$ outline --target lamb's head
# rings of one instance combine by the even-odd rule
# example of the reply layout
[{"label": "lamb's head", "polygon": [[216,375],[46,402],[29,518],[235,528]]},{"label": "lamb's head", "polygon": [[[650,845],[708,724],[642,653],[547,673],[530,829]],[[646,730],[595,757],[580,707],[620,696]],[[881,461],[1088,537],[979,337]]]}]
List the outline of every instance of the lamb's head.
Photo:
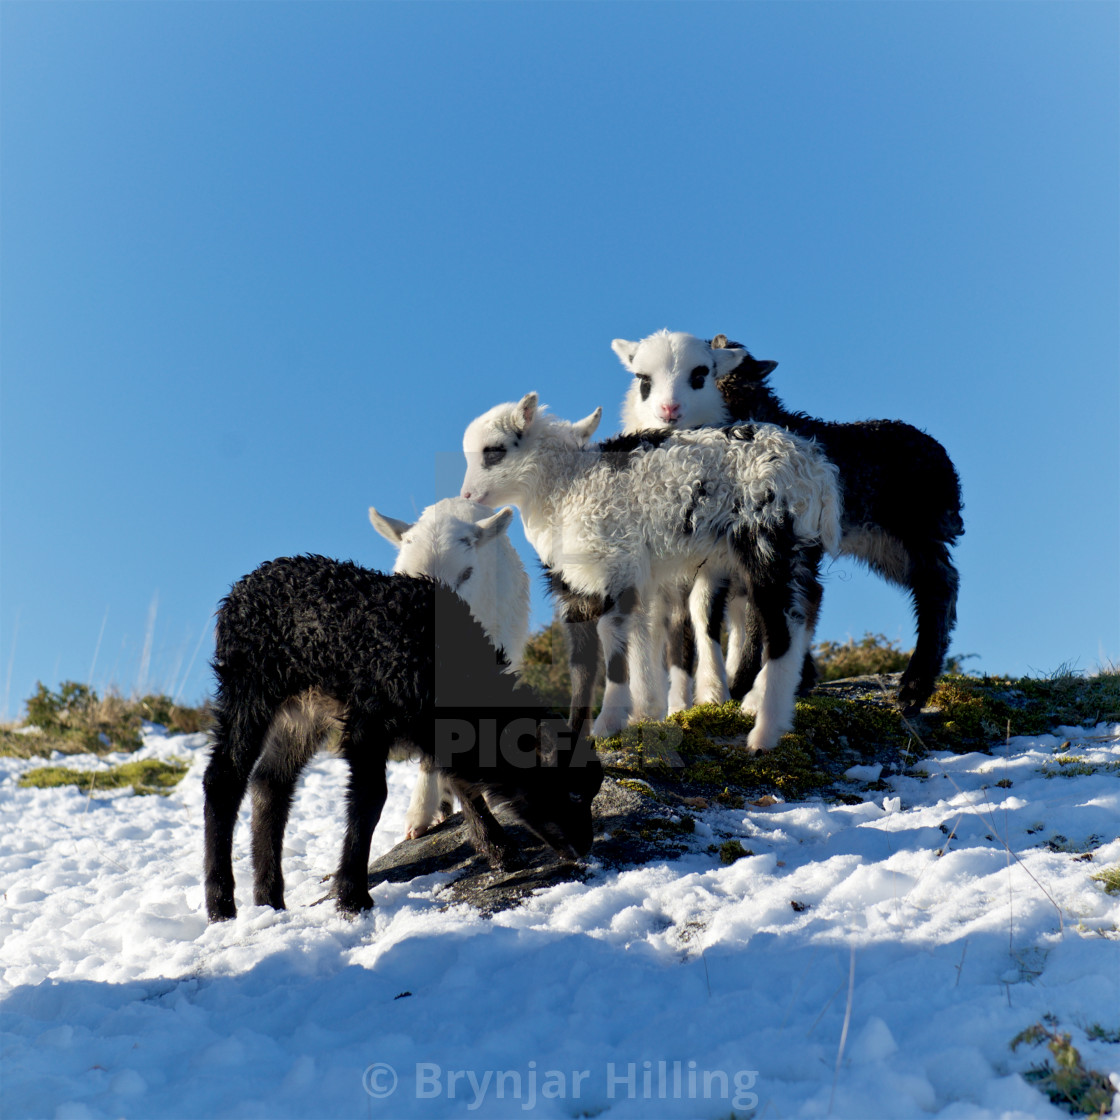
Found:
[{"label": "lamb's head", "polygon": [[513,516],[513,510],[507,507],[496,512],[478,503],[450,497],[425,508],[417,522],[411,524],[382,515],[372,506],[369,510],[370,521],[380,534],[399,549],[393,571],[398,574],[431,577],[455,591],[470,603],[471,581],[480,554],[507,529]]},{"label": "lamb's head", "polygon": [[560,450],[578,451],[585,447],[598,425],[602,412],[601,407],[581,421],[571,423],[544,415],[544,407],[538,408],[538,395],[532,391],[518,402],[498,405],[471,422],[464,435],[463,449],[467,465],[461,492],[462,498],[493,505],[504,504],[520,505],[530,498],[542,469],[540,454],[545,444]]},{"label": "lamb's head", "polygon": [[732,419],[720,390],[720,381],[747,361],[767,373],[778,363],[756,361],[745,348],[720,334],[709,342],[686,333],[661,330],[638,342],[616,339],[611,347],[635,378],[624,400],[622,417],[625,432],[665,428],[684,429],[727,424]]},{"label": "lamb's head", "polygon": [[514,766],[506,770],[500,783],[492,787],[486,798],[491,806],[504,805],[506,811],[563,857],[573,859],[586,855],[592,846],[594,829],[592,804],[602,785],[604,771],[588,739],[582,737],[575,743],[561,745],[557,739],[570,740],[570,731],[562,721],[545,719],[538,724],[535,765]]}]

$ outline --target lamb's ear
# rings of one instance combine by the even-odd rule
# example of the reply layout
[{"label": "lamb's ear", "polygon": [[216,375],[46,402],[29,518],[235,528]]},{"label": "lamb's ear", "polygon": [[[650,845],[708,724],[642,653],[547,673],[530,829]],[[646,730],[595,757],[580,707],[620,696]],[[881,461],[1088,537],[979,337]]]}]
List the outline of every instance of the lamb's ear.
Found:
[{"label": "lamb's ear", "polygon": [[715,367],[715,374],[717,381],[732,374],[753,381],[760,381],[776,368],[778,363],[774,361],[758,361],[743,347],[715,348],[713,339],[712,353]]},{"label": "lamb's ear", "polygon": [[369,509],[369,519],[374,528],[384,537],[396,546],[400,546],[405,533],[412,528],[412,524],[381,515],[372,505]]},{"label": "lamb's ear", "polygon": [[748,354],[734,369],[734,374],[751,381],[761,381],[771,373],[777,366],[779,362],[768,360],[759,360]]},{"label": "lamb's ear", "polygon": [[602,414],[602,405],[591,414],[585,418],[573,424],[573,429],[583,442],[589,441],[599,425]]},{"label": "lamb's ear", "polygon": [[506,506],[489,517],[477,522],[475,526],[476,532],[475,541],[476,545],[496,537],[507,530],[513,516],[513,508]]},{"label": "lamb's ear", "polygon": [[[747,350],[741,347],[731,348],[726,345],[726,337],[718,336],[712,340],[711,350],[716,380],[721,379],[737,369],[746,359],[751,359]],[[722,339],[724,346],[715,345]]]},{"label": "lamb's ear", "polygon": [[538,396],[537,392],[530,392],[523,397],[514,409],[514,426],[519,434],[523,434],[531,426],[537,410]]},{"label": "lamb's ear", "polygon": [[632,362],[640,342],[618,339],[614,339],[611,344],[612,349],[616,354],[624,366],[628,371],[633,372]]}]

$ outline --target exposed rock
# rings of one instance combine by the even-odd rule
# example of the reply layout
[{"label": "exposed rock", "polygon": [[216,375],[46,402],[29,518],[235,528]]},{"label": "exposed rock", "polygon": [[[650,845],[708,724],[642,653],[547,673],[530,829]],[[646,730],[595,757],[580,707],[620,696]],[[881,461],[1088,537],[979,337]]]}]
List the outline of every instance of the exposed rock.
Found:
[{"label": "exposed rock", "polygon": [[[562,882],[583,880],[589,873],[588,864],[564,861],[519,825],[502,822],[516,845],[522,866],[495,873],[470,844],[460,812],[421,838],[403,841],[370,865],[370,887],[382,882],[401,882],[437,872],[448,873],[455,877],[439,894],[449,903],[467,902],[486,916],[518,905],[534,890]],[[620,781],[607,777],[592,807],[597,829],[591,858],[597,863],[613,867],[643,864],[654,859],[675,858],[689,847],[682,839],[692,831],[692,818],[662,802],[653,784],[642,790],[643,783]]]}]

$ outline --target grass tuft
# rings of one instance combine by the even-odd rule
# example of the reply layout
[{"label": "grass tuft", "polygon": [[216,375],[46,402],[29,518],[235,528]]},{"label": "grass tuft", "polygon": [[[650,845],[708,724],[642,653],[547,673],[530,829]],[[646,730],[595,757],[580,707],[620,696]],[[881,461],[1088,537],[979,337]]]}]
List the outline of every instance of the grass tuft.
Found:
[{"label": "grass tuft", "polygon": [[56,788],[70,785],[77,786],[82,792],[101,791],[131,786],[135,794],[167,794],[187,773],[189,767],[181,763],[146,759],[125,763],[107,770],[79,770],[54,766],[31,769],[20,778],[19,785],[25,788]]},{"label": "grass tuft", "polygon": [[203,731],[208,724],[208,709],[180,706],[164,695],[148,695],[136,700],[128,700],[113,691],[101,696],[86,685],[65,680],[56,691],[38,682],[35,694],[26,701],[28,715],[24,728],[8,727],[0,729],[0,755],[12,757],[49,757],[55,750],[66,754],[87,753],[133,752],[142,746],[141,729],[144,721],[163,725],[170,734]]},{"label": "grass tuft", "polygon": [[1046,1017],[1046,1021],[1037,1023],[1021,1032],[1011,1041],[1011,1049],[1016,1051],[1021,1044],[1036,1046],[1045,1043],[1053,1058],[1034,1066],[1024,1074],[1025,1079],[1046,1094],[1051,1102],[1074,1114],[1086,1114],[1090,1120],[1100,1120],[1110,1112],[1114,1091],[1108,1077],[1098,1071],[1086,1068],[1068,1033],[1058,1033],[1054,1028],[1058,1023],[1051,1017]]},{"label": "grass tuft", "polygon": [[1091,879],[1101,883],[1106,894],[1120,894],[1120,866],[1102,869],[1091,876]]}]

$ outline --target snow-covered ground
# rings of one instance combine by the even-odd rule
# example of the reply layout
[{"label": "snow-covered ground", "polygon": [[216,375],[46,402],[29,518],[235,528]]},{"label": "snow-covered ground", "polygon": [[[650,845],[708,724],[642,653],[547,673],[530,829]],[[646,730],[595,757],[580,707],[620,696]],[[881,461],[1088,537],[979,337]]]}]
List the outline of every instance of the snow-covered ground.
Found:
[{"label": "snow-covered ground", "polygon": [[[240,913],[236,921],[207,927],[200,892],[204,736],[165,737],[150,728],[142,755],[191,760],[191,772],[169,797],[17,788],[19,775],[44,761],[0,758],[0,887],[3,891],[0,1109],[5,1117],[611,1117],[810,1117],[1067,1117],[1018,1075],[1047,1056],[1044,1049],[1008,1048],[1013,1036],[1045,1015],[1055,1015],[1090,1068],[1120,1072],[1120,1046],[1086,1038],[1086,1027],[1120,1028],[1120,896],[1106,894],[1091,874],[1120,862],[1120,772],[1047,778],[1060,737],[1015,738],[994,754],[930,757],[927,779],[897,776],[860,806],[815,802],[705,811],[692,855],[543,890],[522,907],[485,920],[465,906],[441,906],[442,874],[374,889],[375,911],[351,923],[321,899],[341,841],[343,764],[323,756],[308,768],[285,842],[288,912],[251,907],[246,809],[235,847]],[[389,801],[373,842],[377,855],[401,836],[413,770],[391,763]],[[1120,725],[1059,732],[1092,762],[1120,760]],[[727,867],[705,849],[731,834],[754,854]],[[64,763],[87,768],[116,762],[73,757]]]}]

